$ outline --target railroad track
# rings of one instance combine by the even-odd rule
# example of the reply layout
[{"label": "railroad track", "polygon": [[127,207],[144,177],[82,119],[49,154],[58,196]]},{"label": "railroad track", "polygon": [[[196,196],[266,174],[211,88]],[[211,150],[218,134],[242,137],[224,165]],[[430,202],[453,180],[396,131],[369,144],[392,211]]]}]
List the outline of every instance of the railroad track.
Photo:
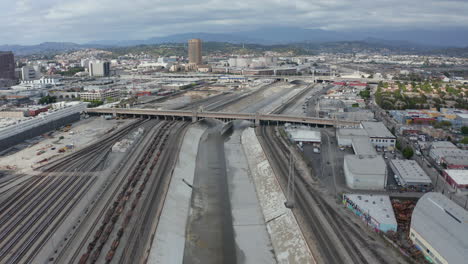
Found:
[{"label": "railroad track", "polygon": [[172,147],[163,151],[155,174],[152,178],[153,181],[148,183],[151,189],[148,190],[148,194],[139,211],[142,212],[134,225],[129,237],[126,241],[126,244],[120,259],[119,263],[129,263],[133,261],[139,263],[145,263],[148,257],[148,253],[151,247],[152,239],[158,225],[160,216],[167,193],[168,187],[171,180],[173,169],[177,161],[177,157],[183,137],[189,124],[178,124],[175,128],[177,132],[168,139],[168,145],[177,147]]},{"label": "railroad track", "polygon": [[[82,254],[83,249],[86,247],[95,231],[93,227],[97,227],[104,216],[105,212],[111,207],[114,197],[116,197],[121,189],[124,185],[128,177],[123,177],[118,182],[114,190],[111,190],[113,184],[107,184],[101,195],[105,193],[111,192],[111,199],[107,199],[102,209],[98,210],[98,203],[96,203],[89,209],[85,219],[82,220],[80,224],[67,242],[67,243],[57,256],[52,259],[53,262],[58,263],[65,263],[63,262],[77,263]],[[143,150],[133,148],[123,163],[129,163],[132,157],[136,157],[135,160],[141,160],[144,155],[144,151],[149,144],[146,142],[142,142]],[[85,233],[84,237],[80,238],[80,242],[76,248],[73,248],[73,253],[70,259],[66,259],[65,252],[72,241],[77,239],[76,236],[80,233]],[[154,127],[155,130],[151,132],[146,132],[152,137],[156,137],[157,129],[162,124],[156,121],[148,124],[147,128]],[[124,174],[130,174],[140,164],[136,163],[121,169],[123,170],[119,171]],[[90,214],[97,214],[94,220],[89,220],[90,223],[87,222]],[[112,177],[117,177],[115,172]]]},{"label": "railroad track", "polygon": [[[88,168],[90,162],[95,160],[97,158],[93,154],[107,153],[110,149],[114,143],[121,139],[134,129],[145,124],[149,120],[138,120],[132,123],[121,129],[113,133],[104,139],[99,141],[84,148],[61,159],[46,165],[37,168],[47,172],[54,171],[69,171],[67,172],[75,171],[75,169],[85,169],[85,171],[93,171],[97,168]],[[77,163],[77,166],[66,166],[71,162]]]},{"label": "railroad track", "polygon": [[[296,182],[295,180],[296,194],[295,200],[300,211],[308,221],[306,222],[315,224],[308,225],[314,235],[320,240],[318,244],[321,252],[327,260],[326,263],[346,263],[347,256],[354,263],[382,263],[388,263],[375,248],[369,244],[360,232],[355,230],[355,227],[350,224],[329,205],[327,201],[313,190],[313,188],[300,172],[295,167]],[[284,153],[283,157],[288,155],[290,151],[286,146],[287,143],[282,140],[277,138],[274,132],[270,128],[264,126],[259,133],[266,143],[262,145],[273,158],[278,166],[281,173],[283,186],[287,186],[287,165],[284,158],[277,153]],[[323,216],[339,242],[339,246],[328,239],[323,240],[319,237],[325,236],[321,233],[327,228],[322,227],[317,230],[316,223],[320,223],[312,209],[312,204],[318,207]],[[369,260],[361,252],[365,249],[373,258]],[[340,254],[339,247],[345,249],[346,255]],[[329,247],[337,248],[332,252],[329,251]],[[317,236],[316,232],[320,233]],[[359,244],[355,243],[356,240]]]},{"label": "railroad track", "polygon": [[[84,196],[94,183],[96,179],[91,172],[99,168],[108,154],[113,144],[135,128],[148,121],[140,120],[112,134],[107,138],[91,146],[63,158],[50,166],[40,175],[23,182],[21,187],[8,198],[0,203],[0,263],[30,263],[59,226],[65,221],[68,215],[75,206]],[[59,171],[58,176],[50,176],[55,171]],[[76,175],[78,171],[87,172]]]},{"label": "railroad track", "polygon": [[[179,148],[173,147],[174,139],[180,140],[188,124],[176,122],[161,121],[147,137],[151,138],[138,153],[138,157],[134,161],[135,165],[124,174],[119,183],[112,191],[104,206],[98,209],[96,203],[91,210],[97,215],[91,223],[85,219],[77,230],[83,230],[86,234],[80,237],[77,248],[70,248],[72,253],[70,258],[66,257],[64,249],[53,261],[60,264],[64,261],[70,263],[96,263],[112,261],[116,252],[122,252],[117,261],[127,257],[136,255],[141,259],[144,254],[148,244],[151,243],[151,230],[155,230],[155,219],[158,219],[166,193],[164,185],[169,183],[167,176],[172,170],[171,162],[175,162]],[[73,234],[68,245],[77,237]],[[171,147],[166,147],[168,139]],[[151,186],[148,190],[144,186]],[[139,217],[132,216],[137,213]],[[89,223],[93,227],[89,229]],[[133,257],[130,261],[134,261]]]},{"label": "railroad track", "polygon": [[290,107],[292,103],[299,99],[309,92],[314,88],[314,85],[310,85],[304,89],[300,92],[289,99],[286,103],[281,105],[271,112],[271,114],[280,114],[285,111],[288,107]]},{"label": "railroad track", "polygon": [[[312,224],[308,225],[311,230],[317,243],[318,249],[323,259],[327,261],[324,263],[346,263],[336,247],[336,245],[330,238],[328,234],[324,234],[326,229],[322,225],[319,216],[313,211],[309,210],[306,200],[301,191],[298,191],[295,198],[298,203],[300,212],[304,214],[304,217],[308,220],[307,222]],[[260,129],[260,141],[271,159],[271,164],[278,165],[275,166],[277,173],[283,180],[277,179],[281,182],[287,181],[288,173],[287,164],[284,164],[284,159],[281,155],[282,151],[277,145],[273,143],[270,137],[266,126],[262,126]],[[299,184],[296,182],[295,184],[297,189]],[[313,247],[310,244],[309,247]]]},{"label": "railroad track", "polygon": [[[138,205],[148,179],[153,174],[153,170],[165,145],[166,139],[170,133],[169,129],[174,126],[177,122],[164,122],[162,126],[158,129],[153,141],[150,144],[149,148],[145,150],[143,158],[137,163],[139,164],[128,177],[125,183],[117,196],[113,198],[114,202],[107,210],[99,228],[95,233],[94,237],[88,245],[88,251],[81,256],[79,263],[95,263],[99,260],[101,253],[105,247],[109,248],[105,257],[105,261],[110,261],[113,257],[122,236]],[[120,227],[116,235],[116,238],[110,247],[107,242],[110,238],[114,229],[120,222]],[[132,205],[128,206],[127,202],[133,199]],[[122,221],[120,217],[126,213],[125,219]],[[136,193],[138,182],[140,185]],[[139,180],[144,176],[142,181]],[[147,165],[151,162],[151,165]]]}]

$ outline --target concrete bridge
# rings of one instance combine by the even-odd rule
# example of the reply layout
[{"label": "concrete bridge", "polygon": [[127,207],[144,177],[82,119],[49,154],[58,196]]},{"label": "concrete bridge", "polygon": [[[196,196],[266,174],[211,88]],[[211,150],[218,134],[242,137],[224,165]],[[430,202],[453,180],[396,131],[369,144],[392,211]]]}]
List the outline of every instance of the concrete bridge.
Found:
[{"label": "concrete bridge", "polygon": [[252,121],[256,126],[266,124],[280,124],[287,123],[309,125],[324,127],[326,126],[343,127],[354,127],[359,126],[359,122],[337,120],[321,118],[292,116],[275,114],[262,114],[258,113],[254,114],[248,113],[209,112],[186,111],[180,110],[163,110],[147,109],[125,108],[90,108],[86,110],[89,115],[109,115],[118,116],[141,117],[149,117],[162,118],[168,120],[177,120],[175,119],[190,120],[196,122],[202,119],[209,118],[218,119],[223,121],[242,120]]}]

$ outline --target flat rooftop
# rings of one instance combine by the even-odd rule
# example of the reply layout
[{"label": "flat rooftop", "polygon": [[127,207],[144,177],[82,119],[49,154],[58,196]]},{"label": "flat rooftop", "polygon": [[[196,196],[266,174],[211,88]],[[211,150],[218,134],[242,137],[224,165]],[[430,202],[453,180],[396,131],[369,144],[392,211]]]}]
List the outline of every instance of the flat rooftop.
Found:
[{"label": "flat rooftop", "polygon": [[405,183],[431,184],[432,182],[428,176],[415,160],[405,160],[391,159],[391,167],[395,173],[399,175]]},{"label": "flat rooftop", "polygon": [[373,155],[377,155],[375,149],[371,143],[369,137],[365,137],[359,136],[361,137],[353,137],[352,140],[352,146],[354,151],[356,155],[367,155],[371,156]]},{"label": "flat rooftop", "polygon": [[291,139],[295,141],[310,142],[321,142],[321,133],[318,131],[303,129],[287,129],[287,133],[290,135]]},{"label": "flat rooftop", "polygon": [[368,136],[366,130],[359,128],[341,128],[337,130],[337,136],[343,137],[347,137],[364,136]]},{"label": "flat rooftop", "polygon": [[465,263],[468,258],[468,211],[467,211],[440,193],[430,192],[420,198],[413,212],[411,223],[411,228],[415,230],[421,236],[446,259],[448,263]]},{"label": "flat rooftop", "polygon": [[386,164],[382,156],[378,155],[369,156],[363,155],[347,155],[344,157],[344,161],[347,165],[351,173],[362,176],[367,175],[381,175],[385,176],[386,170]]},{"label": "flat rooftop", "polygon": [[392,206],[390,199],[388,195],[380,195],[350,194],[345,194],[345,196],[359,207],[363,211],[367,212],[376,220],[381,224],[392,225],[396,227],[397,223]]},{"label": "flat rooftop", "polygon": [[452,142],[448,141],[436,141],[432,143],[431,147],[435,149],[440,148],[449,148],[454,149],[452,148],[457,148]]},{"label": "flat rooftop", "polygon": [[361,122],[361,123],[363,127],[366,131],[369,136],[369,137],[388,138],[395,138],[395,137],[387,128],[382,122],[371,122],[363,121],[365,122]]},{"label": "flat rooftop", "polygon": [[468,185],[468,170],[461,170],[447,169],[449,170],[444,170],[457,184],[462,185]]}]

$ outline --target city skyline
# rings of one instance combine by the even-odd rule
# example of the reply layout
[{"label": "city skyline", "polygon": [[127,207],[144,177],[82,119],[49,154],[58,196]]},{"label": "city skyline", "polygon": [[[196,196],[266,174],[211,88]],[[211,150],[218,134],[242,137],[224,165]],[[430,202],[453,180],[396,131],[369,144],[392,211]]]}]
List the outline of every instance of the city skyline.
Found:
[{"label": "city skyline", "polygon": [[180,33],[199,32],[227,33],[244,31],[264,27],[286,26],[337,31],[342,32],[362,30],[363,31],[378,31],[382,29],[397,31],[404,29],[419,30],[427,30],[440,29],[441,31],[457,29],[466,30],[468,26],[468,4],[464,1],[410,1],[395,0],[382,3],[367,0],[359,1],[317,1],[310,3],[303,1],[258,1],[254,4],[244,1],[234,4],[223,1],[213,1],[200,4],[182,0],[156,3],[147,0],[110,2],[106,0],[97,2],[85,0],[78,3],[49,0],[32,1],[28,0],[16,1],[13,5],[1,0],[4,22],[0,27],[1,44],[35,44],[46,41],[73,42],[85,43],[91,41],[103,40],[142,39]]}]

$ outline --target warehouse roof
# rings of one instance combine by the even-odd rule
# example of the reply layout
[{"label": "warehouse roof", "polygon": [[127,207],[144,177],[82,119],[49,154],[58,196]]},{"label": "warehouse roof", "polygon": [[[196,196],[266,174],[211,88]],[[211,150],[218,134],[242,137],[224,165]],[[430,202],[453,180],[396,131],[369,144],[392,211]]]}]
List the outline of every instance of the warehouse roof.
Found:
[{"label": "warehouse roof", "polygon": [[351,173],[362,176],[367,175],[386,175],[386,164],[382,156],[378,155],[373,156],[355,155],[345,155],[344,161],[347,165],[347,166]]},{"label": "warehouse roof", "polygon": [[465,159],[468,158],[468,151],[466,150],[459,149],[441,148],[435,148],[437,149],[432,149],[431,152],[435,155],[439,157],[445,158],[448,157],[459,157],[460,159],[465,158]]},{"label": "warehouse roof", "polygon": [[337,136],[345,137],[364,136],[368,136],[366,130],[358,128],[341,128],[337,130]]},{"label": "warehouse roof", "polygon": [[399,175],[402,180],[407,184],[415,183],[420,184],[431,184],[432,182],[431,180],[415,160],[402,160],[394,159],[390,161],[392,166],[391,166],[395,173],[395,174]]},{"label": "warehouse roof", "polygon": [[442,148],[457,148],[452,142],[448,141],[436,141],[432,143],[431,147],[435,149]]},{"label": "warehouse roof", "polygon": [[395,138],[395,137],[387,128],[382,122],[373,122],[363,121],[365,122],[361,122],[361,123],[363,127],[366,131],[369,136],[370,137],[389,138]]},{"label": "warehouse roof", "polygon": [[411,223],[411,227],[429,243],[442,257],[446,259],[448,263],[465,263],[468,258],[468,212],[440,193],[431,192],[424,195],[418,202],[413,212]]},{"label": "warehouse roof", "polygon": [[397,223],[389,196],[387,195],[378,195],[352,194],[345,194],[345,196],[361,209],[361,211],[367,212],[367,213],[381,224],[391,225],[396,227]]},{"label": "warehouse roof", "polygon": [[444,170],[447,175],[451,178],[459,185],[468,185],[468,170],[458,170],[451,169],[447,170]]},{"label": "warehouse roof", "polygon": [[290,136],[290,137],[293,141],[310,142],[321,142],[321,135],[320,131],[317,131],[305,129],[299,129],[289,128],[288,127],[287,132]]},{"label": "warehouse roof", "polygon": [[369,137],[353,137],[352,140],[352,146],[354,151],[356,155],[375,155],[377,154],[373,146],[370,141]]}]

